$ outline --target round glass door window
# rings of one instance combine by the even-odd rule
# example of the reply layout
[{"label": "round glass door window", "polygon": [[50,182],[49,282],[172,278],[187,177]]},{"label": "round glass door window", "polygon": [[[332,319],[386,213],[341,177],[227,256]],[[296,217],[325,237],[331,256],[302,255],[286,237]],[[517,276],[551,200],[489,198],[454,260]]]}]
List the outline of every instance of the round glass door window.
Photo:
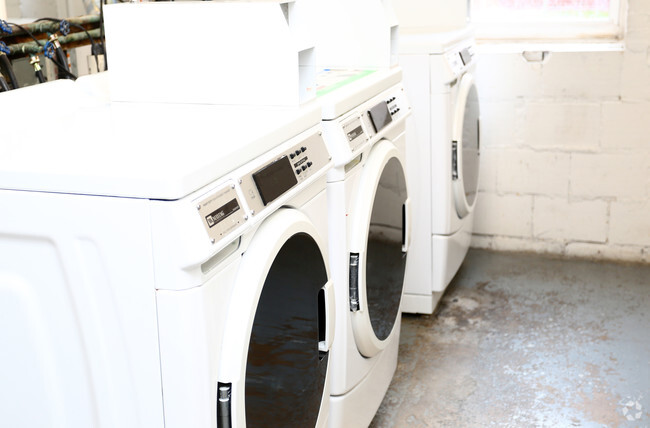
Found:
[{"label": "round glass door window", "polygon": [[473,83],[467,95],[464,113],[462,133],[462,175],[466,200],[469,207],[473,206],[478,190],[480,134],[479,121],[480,112],[478,95],[476,87]]},{"label": "round glass door window", "polygon": [[384,341],[390,334],[397,318],[402,294],[406,261],[406,252],[402,251],[405,238],[405,205],[407,198],[406,180],[402,166],[398,159],[393,157],[387,163],[382,171],[372,208],[367,247],[366,279],[365,283],[369,317],[374,332],[378,339]]},{"label": "round glass door window", "polygon": [[318,342],[324,339],[325,330],[324,307],[324,296],[321,290],[328,280],[324,258],[317,244],[312,237],[304,233],[298,233],[287,240],[276,256],[266,278],[255,315],[247,357],[245,391],[246,426],[250,428],[287,427],[305,428],[315,426],[323,396],[329,355],[319,351]]}]

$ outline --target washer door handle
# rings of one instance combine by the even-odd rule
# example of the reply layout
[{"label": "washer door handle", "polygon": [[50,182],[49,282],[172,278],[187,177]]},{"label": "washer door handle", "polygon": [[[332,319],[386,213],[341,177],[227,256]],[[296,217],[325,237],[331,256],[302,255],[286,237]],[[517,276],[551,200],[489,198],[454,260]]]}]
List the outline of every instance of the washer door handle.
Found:
[{"label": "washer door handle", "polygon": [[477,126],[477,150],[479,157],[480,155],[481,136],[480,128],[481,129],[480,125],[481,121],[481,120],[480,116],[479,118],[478,116],[476,124]]},{"label": "washer door handle", "polygon": [[403,216],[402,223],[403,230],[402,232],[403,236],[402,243],[402,252],[405,254],[410,246],[411,238],[411,203],[410,198],[407,198],[403,204],[402,215]]},{"label": "washer door handle", "polygon": [[335,308],[335,296],[334,287],[331,281],[328,281],[319,292],[319,313],[323,314],[325,318],[324,322],[319,322],[319,353],[327,353],[331,348],[334,340],[335,320],[336,315]]}]

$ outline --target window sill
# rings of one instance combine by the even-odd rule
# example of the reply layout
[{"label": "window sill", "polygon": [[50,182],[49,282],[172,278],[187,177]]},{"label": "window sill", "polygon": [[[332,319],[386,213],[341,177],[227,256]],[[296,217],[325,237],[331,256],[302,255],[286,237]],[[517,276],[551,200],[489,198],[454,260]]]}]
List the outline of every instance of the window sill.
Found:
[{"label": "window sill", "polygon": [[530,52],[571,52],[575,53],[582,52],[619,52],[624,51],[625,45],[623,41],[618,40],[614,41],[610,40],[606,41],[596,40],[574,41],[555,41],[539,42],[535,41],[491,40],[485,40],[477,39],[476,52],[484,54],[500,54]]}]

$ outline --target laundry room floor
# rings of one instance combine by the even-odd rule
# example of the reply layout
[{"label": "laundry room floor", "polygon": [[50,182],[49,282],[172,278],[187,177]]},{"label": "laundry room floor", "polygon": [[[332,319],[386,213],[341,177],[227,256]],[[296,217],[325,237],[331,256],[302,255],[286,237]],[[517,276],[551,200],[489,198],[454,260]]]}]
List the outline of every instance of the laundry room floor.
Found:
[{"label": "laundry room floor", "polygon": [[559,259],[534,255],[470,250],[466,261],[447,291],[434,315],[403,315],[398,367],[391,385],[370,428],[441,427],[650,427],[650,265],[632,265]]}]

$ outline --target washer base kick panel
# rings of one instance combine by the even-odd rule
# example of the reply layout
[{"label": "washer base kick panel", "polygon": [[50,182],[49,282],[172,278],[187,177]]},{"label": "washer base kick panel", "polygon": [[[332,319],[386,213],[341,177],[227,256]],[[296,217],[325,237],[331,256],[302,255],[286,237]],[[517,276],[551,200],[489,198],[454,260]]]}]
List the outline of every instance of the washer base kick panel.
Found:
[{"label": "washer base kick panel", "polygon": [[[403,312],[417,314],[433,314],[447,286],[452,280],[464,260],[470,245],[472,234],[471,220],[464,223],[459,231],[449,236],[439,235],[433,235],[431,239],[431,271],[427,273],[432,283],[423,285],[419,289],[425,289],[424,293],[410,292],[406,291],[403,297],[404,301],[402,307]],[[423,274],[413,280],[422,281]],[[472,218],[474,214],[472,211],[468,216]],[[425,290],[432,289],[430,293]]]},{"label": "washer base kick panel", "polygon": [[415,294],[404,294],[403,299],[403,312],[414,314],[433,314],[440,302],[445,292],[433,292],[425,295]]},{"label": "washer base kick panel", "polygon": [[[376,413],[388,389],[397,366],[399,341],[394,340],[386,347],[378,357],[373,370],[354,388],[342,396],[330,396],[330,412],[329,427],[334,428],[367,426]],[[398,332],[401,327],[401,320],[394,325]]]},{"label": "washer base kick panel", "polygon": [[453,234],[448,236],[434,235],[432,238],[433,262],[433,275],[432,290],[435,292],[442,292],[452,280],[465,258],[471,241],[472,231],[473,212],[467,217],[460,230]]}]

